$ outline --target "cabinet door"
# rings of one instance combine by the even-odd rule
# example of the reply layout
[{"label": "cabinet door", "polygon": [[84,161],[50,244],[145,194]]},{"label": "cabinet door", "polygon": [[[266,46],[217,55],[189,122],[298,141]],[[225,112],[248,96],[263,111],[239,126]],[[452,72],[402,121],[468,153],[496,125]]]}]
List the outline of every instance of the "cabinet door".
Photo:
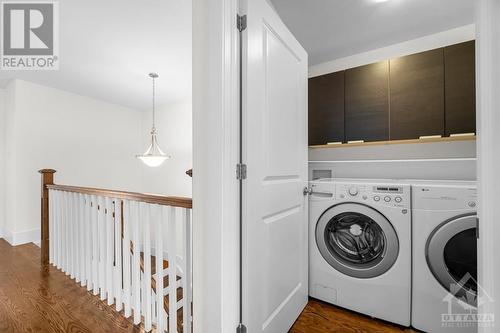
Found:
[{"label": "cabinet door", "polygon": [[413,139],[430,135],[444,135],[444,53],[442,48],[434,50],[390,60],[390,140]]},{"label": "cabinet door", "polygon": [[345,77],[345,118],[346,140],[383,141],[389,139],[389,65],[388,61],[381,62],[346,70]]},{"label": "cabinet door", "polygon": [[475,86],[475,42],[472,41],[464,43],[458,44],[444,48],[445,74],[445,117],[446,135],[461,133],[467,133],[476,132],[476,109]]},{"label": "cabinet door", "polygon": [[344,71],[341,71],[309,79],[309,145],[327,144],[329,142],[344,142]]}]

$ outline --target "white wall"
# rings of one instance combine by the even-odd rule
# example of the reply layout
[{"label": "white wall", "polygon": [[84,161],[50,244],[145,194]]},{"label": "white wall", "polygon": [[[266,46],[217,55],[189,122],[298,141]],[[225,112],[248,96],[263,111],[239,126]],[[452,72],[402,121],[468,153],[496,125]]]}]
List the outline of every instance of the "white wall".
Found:
[{"label": "white wall", "polygon": [[5,221],[5,138],[6,140],[5,132],[6,128],[5,127],[6,114],[5,105],[5,91],[2,89],[0,89],[0,237],[3,237],[3,233]]},{"label": "white wall", "polygon": [[382,48],[342,58],[336,59],[309,67],[309,77],[313,77],[346,69],[369,64],[389,59],[426,51],[463,42],[469,41],[475,39],[475,25],[464,26],[439,33],[392,45]]},{"label": "white wall", "polygon": [[317,148],[309,150],[310,164],[310,178],[313,179],[313,170],[332,170],[332,176],[339,178],[385,178],[441,180],[476,180],[476,141],[464,141],[462,142],[451,142],[389,145],[342,148]]},{"label": "white wall", "polygon": [[[310,168],[325,167],[325,164],[318,164],[319,161],[332,161],[327,165],[334,170],[334,177],[383,178],[445,179],[476,180],[476,146],[475,141],[459,141],[453,142],[414,144],[405,144],[342,148],[319,148],[309,149]],[[475,39],[475,25],[469,25],[436,34],[347,57],[312,66],[309,69],[309,76],[312,77],[376,62],[446,46]]]},{"label": "white wall", "polygon": [[[169,104],[161,107],[156,111],[156,125],[158,133],[158,139],[161,149],[167,154],[172,155],[172,158],[164,162],[160,167],[152,168],[145,166],[142,167],[143,180],[143,191],[149,193],[154,193],[172,196],[180,196],[191,197],[192,191],[192,179],[184,173],[192,167],[192,104],[191,99],[186,99],[173,104]],[[142,150],[146,150],[150,142],[150,134],[152,115],[150,111],[143,113],[142,124]]]},{"label": "white wall", "polygon": [[7,147],[6,156],[7,170],[6,231],[5,238],[14,244],[39,239],[40,207],[40,176],[36,171],[45,168],[52,168],[58,171],[55,175],[55,183],[137,191],[142,190],[141,173],[141,162],[133,157],[142,150],[141,139],[141,126],[142,114],[138,111],[55,89],[19,80],[12,80],[6,89],[7,121]]},{"label": "white wall", "polygon": [[238,322],[239,251],[238,224],[238,184],[235,180],[234,173],[238,155],[238,111],[237,33],[235,17],[238,12],[238,0],[193,0],[193,166],[193,223],[193,283],[197,286],[193,290],[193,311],[196,319],[193,323],[194,332],[218,332],[223,333],[234,332]]},{"label": "white wall", "polygon": [[492,318],[497,321],[492,323],[485,322],[480,325],[478,331],[482,333],[498,333],[498,321],[500,317],[500,290],[499,286],[500,276],[500,262],[498,258],[500,251],[500,225],[498,221],[500,214],[500,175],[498,171],[500,167],[500,138],[498,134],[500,129],[500,63],[500,2],[496,0],[476,0],[477,12],[478,40],[476,52],[477,75],[476,76],[478,84],[477,94],[478,98],[478,111],[477,118],[479,140],[478,145],[478,173],[479,177],[478,200],[479,233],[478,252],[478,299],[480,318]]}]

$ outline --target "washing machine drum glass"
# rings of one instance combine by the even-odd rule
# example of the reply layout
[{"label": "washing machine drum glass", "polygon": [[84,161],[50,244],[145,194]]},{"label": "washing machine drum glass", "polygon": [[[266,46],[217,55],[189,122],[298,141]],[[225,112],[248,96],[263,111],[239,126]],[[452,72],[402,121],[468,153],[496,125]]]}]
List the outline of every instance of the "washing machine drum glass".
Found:
[{"label": "washing machine drum glass", "polygon": [[368,278],[380,275],[387,271],[394,263],[398,254],[398,241],[397,236],[390,222],[378,211],[365,205],[352,203],[346,203],[333,206],[321,216],[316,228],[316,241],[321,254],[332,267],[343,273],[353,277]]},{"label": "washing machine drum glass", "polygon": [[381,259],[385,249],[385,239],[384,234],[379,225],[368,216],[355,212],[346,212],[335,216],[328,222],[325,231],[325,240],[329,250],[348,262],[361,265],[373,265]]},{"label": "washing machine drum glass", "polygon": [[476,215],[466,215],[454,218],[444,222],[437,228],[431,234],[427,243],[426,255],[428,265],[434,276],[443,287],[449,292],[456,297],[471,305],[475,306],[477,301],[477,251],[476,228]]}]

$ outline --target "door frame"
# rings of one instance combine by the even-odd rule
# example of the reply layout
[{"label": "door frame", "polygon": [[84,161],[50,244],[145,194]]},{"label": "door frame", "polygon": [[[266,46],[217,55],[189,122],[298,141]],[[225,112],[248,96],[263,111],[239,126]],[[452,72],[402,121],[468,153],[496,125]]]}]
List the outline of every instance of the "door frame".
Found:
[{"label": "door frame", "polygon": [[[500,234],[500,225],[497,220],[500,215],[500,177],[497,171],[500,167],[500,160],[498,153],[500,142],[500,96],[498,92],[500,88],[500,67],[498,63],[500,56],[500,3],[496,0],[478,0],[476,4],[476,46],[477,116],[478,198],[479,235],[478,244],[478,295],[480,302],[478,309],[480,315],[492,315],[499,320],[500,316],[500,289],[498,283],[500,279],[500,262],[495,258],[500,250],[500,243],[497,238]],[[479,327],[479,332],[487,333],[496,331],[496,326],[489,326]]]},{"label": "door frame", "polygon": [[235,176],[235,170],[238,159],[239,117],[238,112],[239,102],[238,77],[239,71],[236,17],[238,10],[238,0],[192,0],[193,18],[192,22],[193,34],[193,223],[193,322],[194,332],[220,333],[235,332],[238,323],[239,293],[239,269],[238,182]]}]

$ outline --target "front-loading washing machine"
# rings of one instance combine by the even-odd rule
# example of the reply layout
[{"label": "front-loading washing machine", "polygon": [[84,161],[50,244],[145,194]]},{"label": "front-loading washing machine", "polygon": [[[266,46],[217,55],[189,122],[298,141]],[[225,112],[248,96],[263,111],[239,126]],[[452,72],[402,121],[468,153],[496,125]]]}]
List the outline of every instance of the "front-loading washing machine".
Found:
[{"label": "front-loading washing machine", "polygon": [[328,179],[319,179],[310,183],[310,218],[309,241],[310,264],[309,287],[311,296],[329,303],[361,313],[405,326],[410,326],[411,250],[411,206],[410,186],[391,181],[349,180],[343,181]]},{"label": "front-loading washing machine", "polygon": [[[466,182],[454,184],[433,182],[428,184],[417,184],[412,187],[413,245],[412,323],[415,328],[432,333],[436,332],[472,333],[477,331],[477,265],[476,214],[477,196],[475,182]],[[488,297],[486,292],[483,297]]]}]

